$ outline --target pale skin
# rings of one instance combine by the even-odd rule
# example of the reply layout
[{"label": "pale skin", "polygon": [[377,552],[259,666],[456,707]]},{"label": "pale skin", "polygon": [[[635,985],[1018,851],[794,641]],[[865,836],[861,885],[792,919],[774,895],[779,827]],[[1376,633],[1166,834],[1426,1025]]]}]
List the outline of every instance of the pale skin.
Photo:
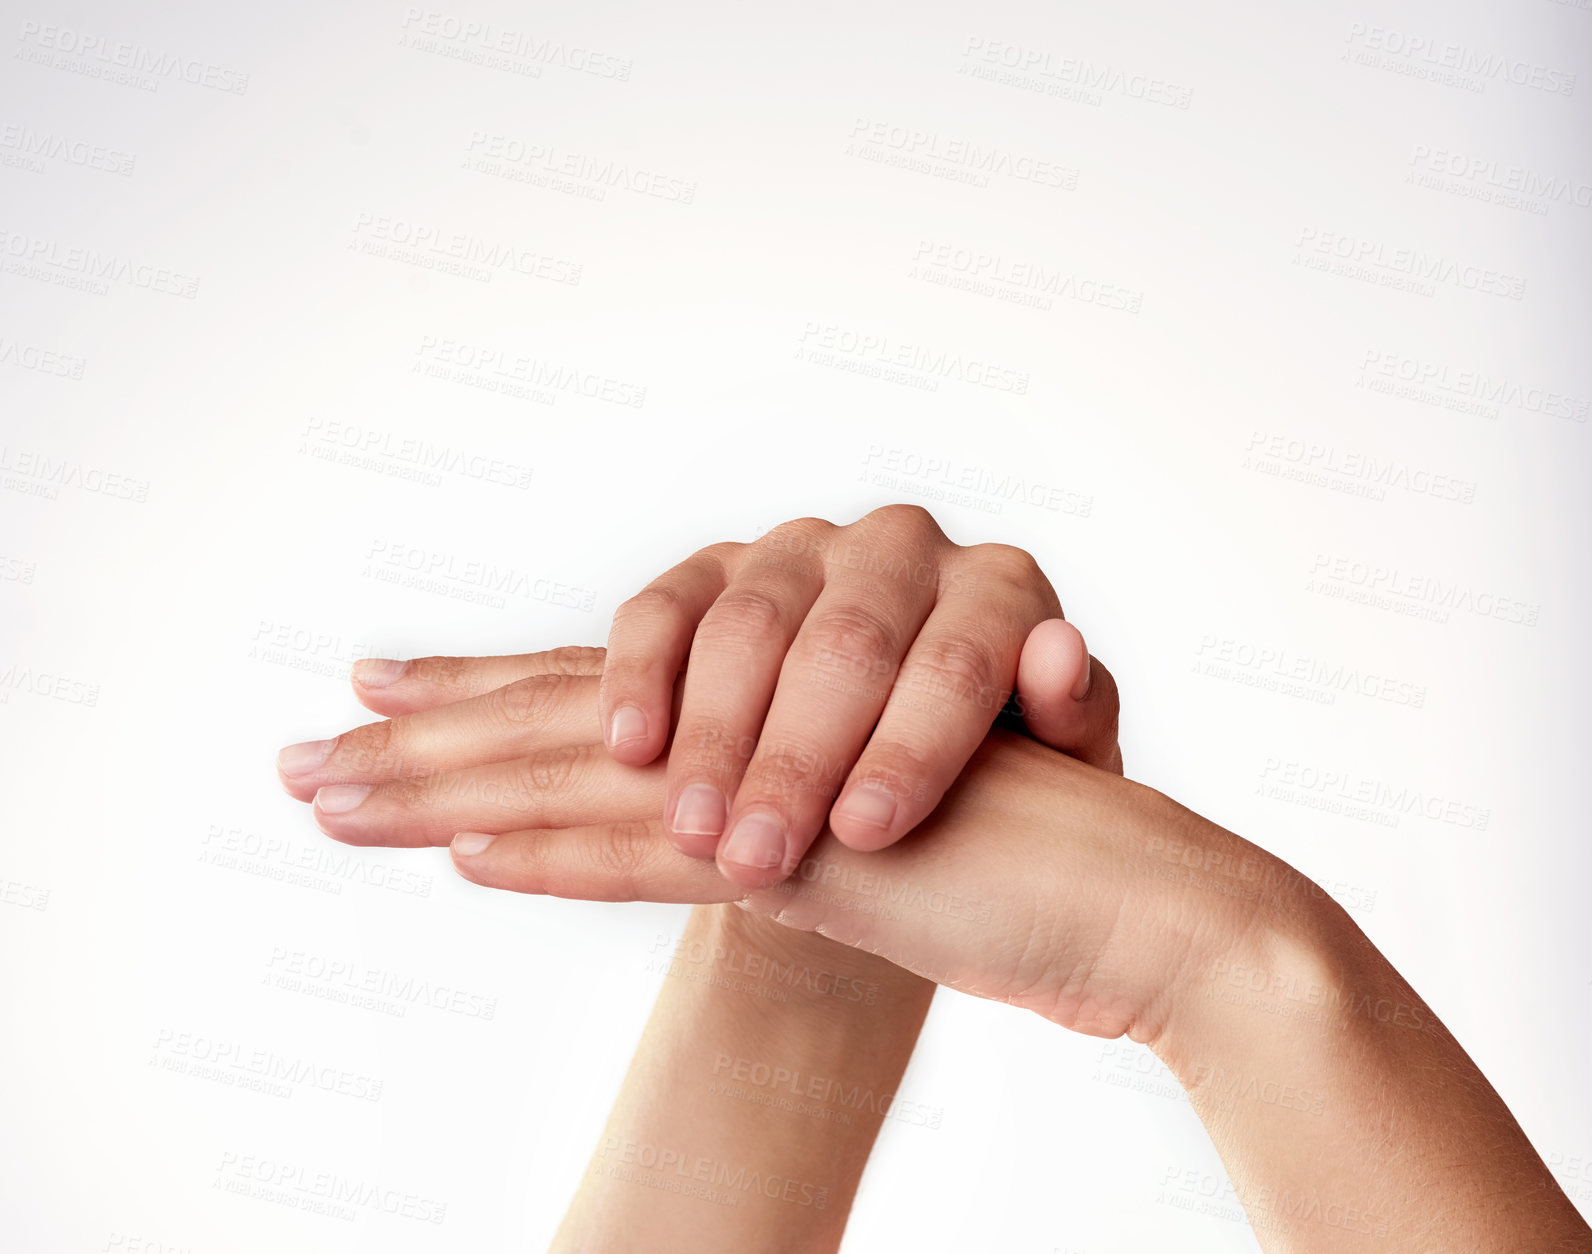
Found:
[{"label": "pale skin", "polygon": [[[593,1164],[640,1164],[675,1150],[695,1181],[715,1179],[720,1163],[748,1164],[783,1182],[781,1196],[744,1208],[644,1187],[621,1175],[589,1176],[560,1234],[558,1249],[832,1248],[878,1119],[825,1143],[835,1128],[774,1125],[760,1106],[720,1101],[701,1127],[681,1121],[705,1057],[733,1076],[737,1059],[799,1059],[810,1074],[893,1089],[927,1003],[925,980],[1026,1007],[1069,1029],[1146,1043],[1185,1084],[1266,1250],[1517,1248],[1592,1249],[1592,1237],[1499,1098],[1452,1037],[1340,908],[1279,860],[1154,791],[999,727],[984,735],[941,802],[905,841],[868,852],[850,848],[826,828],[789,880],[752,889],[670,846],[663,816],[670,764],[624,765],[603,747],[601,653],[579,650],[527,658],[427,660],[362,700],[397,719],[344,734],[311,770],[283,775],[296,796],[339,784],[369,787],[350,810],[316,805],[323,829],[350,843],[451,844],[459,872],[486,886],[598,899],[736,903],[742,910],[692,918],[714,944],[770,949],[777,934],[861,950],[845,978],[872,982],[889,1015],[832,1014],[837,1001],[792,1005],[765,1019],[766,1003],[706,996],[712,987],[669,981]],[[887,1064],[874,1078],[839,1073],[859,1033],[876,1042],[885,1031]],[[830,1188],[828,1207],[808,1203],[792,1183]],[[713,1245],[720,1222],[749,1225]]]},{"label": "pale skin", "polygon": [[[354,672],[359,698],[377,712],[402,715],[546,673],[601,674],[604,739],[616,762],[649,763],[671,739],[668,836],[683,853],[712,858],[737,882],[770,883],[796,863],[844,780],[884,781],[902,790],[895,825],[841,825],[859,849],[888,845],[944,793],[1015,685],[1026,727],[1047,742],[1120,773],[1116,686],[1108,670],[1092,659],[1030,555],[1003,545],[957,546],[916,506],[879,509],[848,528],[809,518],[778,528],[757,545],[713,545],[662,575],[616,614],[608,652],[573,649],[527,658],[362,661]],[[779,1249],[825,1250],[838,1243],[854,1188],[921,1025],[935,985],[885,961],[725,906],[696,909],[681,940],[686,954],[698,949],[817,974],[832,989],[869,988],[868,1006],[798,988],[755,1002],[694,970],[667,984],[556,1248]],[[361,757],[380,750],[403,759],[399,773],[426,774],[468,758],[476,741],[466,722],[454,720],[443,731],[380,723],[355,736],[291,747],[279,763],[289,792],[325,806],[363,797]],[[744,1196],[703,1231],[699,1200],[628,1184],[626,1154],[665,1152],[685,1137],[695,1162],[744,1162],[748,1152],[786,1180],[826,1179],[820,1206]],[[787,867],[747,868],[723,857],[720,836],[676,830],[680,790],[705,781],[728,798],[777,811],[797,842]],[[819,1107],[772,1136],[766,1119],[785,1115],[749,1100],[718,1102],[707,1121],[699,1116],[703,1084],[731,1083],[748,1068],[805,1077],[809,1088],[860,1098],[859,1109]],[[528,718],[542,679],[499,692],[497,717]],[[616,734],[613,709],[645,708],[651,742]],[[513,796],[500,779],[472,780],[483,797]],[[663,673],[670,677],[661,711],[651,697]],[[674,671],[688,653],[692,668],[676,691]],[[975,596],[983,625],[967,620]]]}]

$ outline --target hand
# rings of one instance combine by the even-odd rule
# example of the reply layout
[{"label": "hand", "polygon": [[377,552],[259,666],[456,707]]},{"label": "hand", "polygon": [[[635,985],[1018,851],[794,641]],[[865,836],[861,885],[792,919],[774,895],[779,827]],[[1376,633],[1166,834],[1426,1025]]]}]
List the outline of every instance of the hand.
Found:
[{"label": "hand", "polygon": [[[638,766],[656,761],[672,733],[663,812],[667,837],[693,857],[717,857],[722,874],[743,887],[762,887],[790,875],[825,823],[850,848],[873,851],[891,845],[935,807],[1016,687],[1028,726],[1041,741],[1119,773],[1117,686],[1062,614],[1052,586],[1026,551],[1003,545],[958,546],[917,506],[879,508],[847,527],[808,517],[779,526],[752,544],[714,544],[669,570],[620,607],[612,627],[598,702],[606,742],[616,761]],[[690,664],[678,718],[670,711],[676,678],[689,653]]]},{"label": "hand", "polygon": [[[1337,905],[1281,861],[1152,791],[995,728],[914,840],[861,856],[826,833],[791,881],[749,892],[665,846],[657,810],[665,782],[662,765],[622,768],[600,747],[595,675],[540,675],[461,702],[360,729],[298,756],[324,758],[322,766],[292,773],[295,796],[316,795],[317,821],[340,840],[369,844],[451,844],[456,868],[483,885],[599,900],[735,901],[786,926],[832,937],[951,987],[1028,1008],[1074,1030],[1147,1043],[1180,1079],[1225,1162],[1262,1246],[1277,1251],[1339,1251],[1349,1236],[1372,1235],[1385,1250],[1514,1250],[1524,1229],[1554,1249],[1588,1249],[1592,1236],[1499,1097],[1434,1014]],[[409,779],[431,750],[437,750],[438,773]]]},{"label": "hand", "polygon": [[[290,793],[314,804],[315,819],[328,834],[352,844],[453,845],[460,871],[480,883],[570,896],[703,902],[744,901],[756,912],[885,956],[922,976],[1036,1009],[1081,1030],[1117,1035],[1149,1011],[1169,971],[1155,945],[1176,929],[1160,918],[1162,885],[1143,837],[1124,846],[1110,837],[1131,813],[1162,830],[1188,812],[1122,777],[1062,757],[1024,737],[996,728],[913,840],[883,851],[857,853],[827,834],[796,880],[751,892],[668,847],[658,816],[667,766],[622,767],[603,750],[597,711],[601,650],[563,650],[513,659],[426,659],[410,664],[393,684],[360,693],[373,709],[411,712],[284,752],[281,775]],[[1057,971],[1109,973],[1111,985],[1050,979]],[[1119,913],[1141,924],[1127,933],[1115,928]],[[527,676],[486,692],[485,685],[516,674]],[[482,837],[503,833],[488,849]]]},{"label": "hand", "polygon": [[[483,658],[425,658],[397,665],[382,663],[355,688],[365,705],[397,717],[353,730],[338,738],[284,749],[279,763],[285,788],[302,801],[314,798],[317,821],[332,835],[358,843],[443,844],[462,826],[495,831],[524,824],[532,790],[541,789],[543,803],[558,806],[550,786],[591,752],[594,724],[582,721],[561,679],[604,674],[603,650],[572,648],[538,654]],[[1035,630],[1023,654],[1032,708],[1081,712],[1063,700],[1078,678],[1068,665],[1089,659],[1068,654],[1066,633],[1049,633],[1055,619]],[[769,944],[805,943],[820,949],[830,942],[777,928],[787,939]],[[517,756],[556,744],[552,757],[516,765]],[[1052,720],[1048,726],[1076,733],[1090,730],[1087,721]],[[739,925],[755,933],[776,925],[750,916]],[[542,813],[545,822],[569,821],[570,815],[556,808]],[[726,901],[738,896],[726,886],[707,900]],[[390,816],[373,834],[368,825],[386,809]],[[376,782],[384,785],[373,799],[369,793]]]}]

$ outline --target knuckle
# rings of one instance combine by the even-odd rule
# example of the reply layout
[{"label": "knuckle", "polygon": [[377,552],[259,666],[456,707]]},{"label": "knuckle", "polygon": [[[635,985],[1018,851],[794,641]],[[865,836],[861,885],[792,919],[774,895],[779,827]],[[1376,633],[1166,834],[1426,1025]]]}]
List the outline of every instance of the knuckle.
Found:
[{"label": "knuckle", "polygon": [[1004,688],[995,651],[987,641],[957,637],[951,637],[917,644],[903,669],[902,683],[913,691],[940,701],[988,705],[991,694]]},{"label": "knuckle", "polygon": [[746,543],[735,541],[722,541],[706,546],[694,555],[694,559],[703,559],[714,564],[722,571],[732,571],[748,547]]},{"label": "knuckle", "polygon": [[825,520],[813,518],[802,518],[780,524],[768,531],[749,546],[759,567],[772,567],[800,573],[817,572],[827,553],[830,534],[837,529]]},{"label": "knuckle", "polygon": [[588,864],[588,869],[599,877],[605,888],[605,895],[635,897],[639,875],[647,861],[651,844],[647,824],[635,821],[622,821],[605,824],[594,838],[582,845]]},{"label": "knuckle", "polygon": [[468,659],[455,656],[430,656],[411,660],[405,672],[406,678],[419,680],[425,684],[446,689],[457,687],[466,677]]},{"label": "knuckle", "polygon": [[645,621],[680,617],[684,610],[684,595],[672,584],[655,582],[621,603],[615,614],[615,627],[622,621],[634,619]]},{"label": "knuckle", "polygon": [[537,795],[559,793],[569,789],[584,766],[588,764],[593,747],[578,745],[563,745],[531,755],[525,760],[522,778],[528,792]]},{"label": "knuckle", "polygon": [[744,641],[789,640],[791,632],[790,621],[791,609],[778,597],[769,591],[753,586],[735,586],[723,593],[705,615],[698,636],[705,634],[711,638]]},{"label": "knuckle", "polygon": [[923,803],[937,798],[941,790],[939,773],[922,750],[900,742],[891,742],[877,747],[870,745],[866,758],[858,767],[856,773],[857,782],[870,784],[883,789],[901,798]]},{"label": "knuckle", "polygon": [[1028,551],[1015,546],[999,543],[985,543],[973,546],[969,556],[977,561],[980,572],[1003,580],[1016,587],[1031,588],[1037,585],[1048,587],[1048,582],[1037,561]]},{"label": "knuckle", "polygon": [[512,730],[522,730],[546,719],[551,699],[568,678],[563,674],[555,673],[530,676],[507,684],[490,694],[486,704],[489,711],[500,724]]},{"label": "knuckle", "polygon": [[869,512],[863,520],[926,537],[943,536],[943,532],[930,511],[918,504],[898,502],[884,505]]},{"label": "knuckle", "polygon": [[832,760],[823,750],[795,741],[760,744],[747,775],[747,780],[737,795],[737,804],[753,798],[786,799],[808,796],[832,799],[839,794],[850,764]]},{"label": "knuckle", "polygon": [[392,756],[396,748],[394,730],[395,720],[383,720],[354,729],[340,736],[328,763],[363,774],[381,770],[390,766]]},{"label": "knuckle", "polygon": [[825,611],[813,624],[812,645],[818,655],[871,664],[880,659],[895,660],[899,650],[899,629],[878,611],[857,603],[843,603]]},{"label": "knuckle", "polygon": [[693,772],[705,773],[717,779],[727,780],[738,779],[743,775],[757,747],[756,738],[750,735],[737,736],[717,722],[705,722],[683,727],[677,732],[669,757],[670,768],[684,767]]},{"label": "knuckle", "polygon": [[539,654],[540,661],[558,675],[571,676],[586,676],[600,673],[605,665],[606,649],[591,646],[563,646]]}]

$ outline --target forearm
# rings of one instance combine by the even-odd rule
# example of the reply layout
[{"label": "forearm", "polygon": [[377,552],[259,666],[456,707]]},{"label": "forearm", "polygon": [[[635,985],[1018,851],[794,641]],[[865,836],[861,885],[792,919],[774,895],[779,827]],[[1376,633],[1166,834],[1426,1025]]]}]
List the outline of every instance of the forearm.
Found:
[{"label": "forearm", "polygon": [[848,1210],[878,1129],[889,1108],[933,995],[933,984],[871,955],[783,929],[729,905],[695,909],[588,1169],[551,1248],[554,1254],[607,1254],[622,1249],[660,1252],[825,1251],[838,1247]]},{"label": "forearm", "polygon": [[[1185,891],[1232,888],[1235,867],[1247,867],[1252,893],[1230,893],[1216,914],[1226,937],[1184,962],[1178,991],[1153,1048],[1180,1078],[1227,1168],[1235,1201],[1244,1206],[1261,1246],[1268,1251],[1431,1250],[1513,1251],[1527,1231],[1536,1250],[1587,1250],[1592,1236],[1486,1078],[1422,1000],[1338,905],[1284,864],[1211,823],[1191,838],[1201,850],[1225,850],[1229,858],[1191,878]],[[1188,1183],[1168,1178],[1168,1189]]]}]

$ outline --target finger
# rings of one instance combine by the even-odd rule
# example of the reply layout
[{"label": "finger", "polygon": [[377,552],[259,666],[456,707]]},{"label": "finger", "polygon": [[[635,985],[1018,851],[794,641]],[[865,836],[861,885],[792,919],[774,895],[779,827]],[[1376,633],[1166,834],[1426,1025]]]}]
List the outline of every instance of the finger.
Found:
[{"label": "finger", "polygon": [[1017,696],[1029,732],[1042,743],[1092,765],[1121,774],[1124,766],[1118,742],[1120,702],[1116,681],[1105,666],[1090,656],[1083,637],[1075,626],[1060,619],[1048,619],[1035,626],[1024,645],[1017,675]]},{"label": "finger", "polygon": [[604,649],[571,645],[535,653],[485,657],[434,656],[407,660],[367,658],[354,662],[351,677],[356,696],[367,708],[390,717],[480,695],[530,675],[547,674],[599,676],[604,666]]},{"label": "finger", "polygon": [[733,799],[727,835],[716,852],[722,875],[749,889],[775,883],[789,875],[819,833],[835,797],[886,706],[893,682],[911,643],[933,608],[933,586],[907,582],[880,587],[875,597],[856,587],[826,588],[802,624],[783,667],[754,752]]},{"label": "finger", "polygon": [[647,819],[610,822],[586,827],[512,831],[499,834],[471,832],[457,834],[449,846],[454,865],[461,876],[485,887],[593,901],[638,901],[701,904],[735,900],[746,892],[720,876],[710,861],[683,857],[666,841],[663,822],[655,815]]},{"label": "finger", "polygon": [[605,742],[617,761],[639,766],[655,760],[668,739],[671,691],[702,619],[727,584],[734,555],[744,546],[726,543],[707,547],[660,576],[618,607],[610,632],[598,701]]},{"label": "finger", "polygon": [[838,839],[852,849],[871,851],[887,847],[923,820],[935,807],[989,731],[1013,687],[1023,644],[1032,626],[1048,614],[1043,577],[990,582],[977,596],[952,596],[940,600],[905,657],[884,710],[828,819]]},{"label": "finger", "polygon": [[295,798],[308,801],[324,785],[371,784],[502,761],[567,744],[596,744],[601,740],[594,707],[597,677],[544,673],[519,679],[482,695],[358,727],[331,739],[288,746],[278,756],[278,773],[285,789]]},{"label": "finger", "polygon": [[634,821],[657,815],[665,768],[661,763],[635,769],[615,762],[598,739],[586,744],[562,745],[510,761],[479,765],[417,778],[375,784],[340,784],[321,788],[314,797],[313,817],[324,833],[347,844],[415,847],[447,845],[458,831],[498,832],[536,827],[569,827],[609,821]]},{"label": "finger", "polygon": [[820,569],[814,565],[774,574],[756,566],[734,579],[703,617],[691,649],[678,725],[669,756],[665,820],[674,847],[696,858],[711,858],[719,845],[730,805],[759,740],[790,647],[823,587]]}]

